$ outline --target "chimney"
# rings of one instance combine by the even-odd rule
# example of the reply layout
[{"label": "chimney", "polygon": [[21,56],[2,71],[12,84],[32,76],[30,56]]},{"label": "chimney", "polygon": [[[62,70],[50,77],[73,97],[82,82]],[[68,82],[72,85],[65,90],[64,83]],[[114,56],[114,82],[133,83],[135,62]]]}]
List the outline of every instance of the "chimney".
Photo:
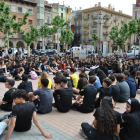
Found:
[{"label": "chimney", "polygon": [[109,4],[108,7],[109,10],[111,10],[111,4]]},{"label": "chimney", "polygon": [[95,7],[97,7],[97,4],[95,4]]},{"label": "chimney", "polygon": [[101,2],[100,3],[99,1],[98,6],[101,7]]},{"label": "chimney", "polygon": [[113,8],[113,11],[115,11],[115,8]]},{"label": "chimney", "polygon": [[119,10],[119,13],[122,13],[122,10]]}]

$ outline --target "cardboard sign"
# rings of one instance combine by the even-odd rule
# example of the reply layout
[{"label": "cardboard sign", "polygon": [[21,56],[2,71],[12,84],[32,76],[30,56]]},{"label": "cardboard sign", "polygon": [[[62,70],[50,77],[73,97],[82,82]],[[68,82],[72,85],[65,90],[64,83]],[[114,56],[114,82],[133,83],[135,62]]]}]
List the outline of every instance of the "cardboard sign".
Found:
[{"label": "cardboard sign", "polygon": [[80,59],[78,60],[85,59],[86,59],[86,50],[74,50],[73,53],[73,58],[76,59]]}]

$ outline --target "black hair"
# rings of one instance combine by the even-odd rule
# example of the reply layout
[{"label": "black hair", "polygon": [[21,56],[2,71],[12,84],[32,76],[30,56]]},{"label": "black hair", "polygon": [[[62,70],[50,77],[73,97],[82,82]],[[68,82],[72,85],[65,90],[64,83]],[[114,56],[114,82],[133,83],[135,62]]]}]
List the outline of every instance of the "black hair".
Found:
[{"label": "black hair", "polygon": [[94,84],[96,80],[96,77],[94,76],[89,76],[89,82],[90,84]]},{"label": "black hair", "polygon": [[65,84],[67,84],[67,78],[65,77],[60,77],[60,82],[61,82]]},{"label": "black hair", "polygon": [[73,68],[70,68],[70,72],[76,73],[75,72],[77,71]]},{"label": "black hair", "polygon": [[91,71],[90,71],[88,75],[90,76],[94,76],[95,74],[94,70],[93,70]]},{"label": "black hair", "polygon": [[63,75],[66,77],[69,77],[69,73],[66,71],[64,73],[63,71]]},{"label": "black hair", "polygon": [[60,77],[54,77],[54,81],[56,84],[60,84],[61,80],[60,82]]},{"label": "black hair", "polygon": [[20,98],[24,99],[25,100],[27,96],[27,94],[25,90],[21,89],[14,91],[11,96],[13,99]]},{"label": "black hair", "polygon": [[110,75],[109,78],[112,82],[114,82],[116,78],[115,75]]},{"label": "black hair", "polygon": [[84,73],[80,73],[79,76],[80,78],[84,78],[85,76],[85,74]]},{"label": "black hair", "polygon": [[17,67],[19,68],[23,66],[22,65],[20,62]]},{"label": "black hair", "polygon": [[47,78],[43,78],[42,80],[41,78],[41,84],[45,87],[47,87],[49,83],[49,80]]},{"label": "black hair", "polygon": [[117,74],[116,78],[118,82],[123,82],[124,80],[124,76],[121,72],[121,74]]},{"label": "black hair", "polygon": [[62,75],[62,73],[58,71],[56,73],[56,77],[61,77]]},{"label": "black hair", "polygon": [[85,69],[83,68],[82,68],[78,71],[81,71],[81,73],[85,73]]},{"label": "black hair", "polygon": [[112,82],[111,80],[112,79],[106,78],[102,81],[106,83],[108,87],[110,86]]},{"label": "black hair", "polygon": [[27,74],[23,74],[22,77],[22,81],[26,82],[28,79],[28,75]]},{"label": "black hair", "polygon": [[15,80],[13,79],[9,79],[5,81],[9,83],[8,84],[12,86],[12,88],[15,84]]}]

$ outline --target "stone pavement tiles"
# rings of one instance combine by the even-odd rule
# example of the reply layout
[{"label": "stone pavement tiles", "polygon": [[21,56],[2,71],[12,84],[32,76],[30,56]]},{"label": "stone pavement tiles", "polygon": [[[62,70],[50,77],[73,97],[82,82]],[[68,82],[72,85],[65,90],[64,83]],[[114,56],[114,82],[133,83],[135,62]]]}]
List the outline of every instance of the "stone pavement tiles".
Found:
[{"label": "stone pavement tiles", "polygon": [[[32,125],[31,130],[30,130],[26,132],[19,132],[13,131],[12,136],[11,134],[10,140],[44,140],[48,139],[44,137],[39,130],[32,121]],[[45,131],[45,132],[50,133],[52,133],[53,137],[53,139],[51,140],[77,140],[63,132],[48,124],[41,120],[39,120],[39,121],[41,125]],[[8,129],[9,128],[7,128],[0,137],[0,140],[4,140],[6,136]],[[1,117],[6,114],[0,114],[0,118]]]}]

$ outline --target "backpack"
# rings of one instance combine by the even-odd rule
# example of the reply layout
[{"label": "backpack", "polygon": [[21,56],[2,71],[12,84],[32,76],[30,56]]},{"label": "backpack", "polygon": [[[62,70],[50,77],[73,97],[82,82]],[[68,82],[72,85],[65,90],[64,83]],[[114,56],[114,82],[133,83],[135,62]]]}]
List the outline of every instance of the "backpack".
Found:
[{"label": "backpack", "polygon": [[36,73],[34,72],[36,71],[32,71],[30,72],[31,78],[31,79],[35,79],[33,80],[38,79],[38,77]]}]

